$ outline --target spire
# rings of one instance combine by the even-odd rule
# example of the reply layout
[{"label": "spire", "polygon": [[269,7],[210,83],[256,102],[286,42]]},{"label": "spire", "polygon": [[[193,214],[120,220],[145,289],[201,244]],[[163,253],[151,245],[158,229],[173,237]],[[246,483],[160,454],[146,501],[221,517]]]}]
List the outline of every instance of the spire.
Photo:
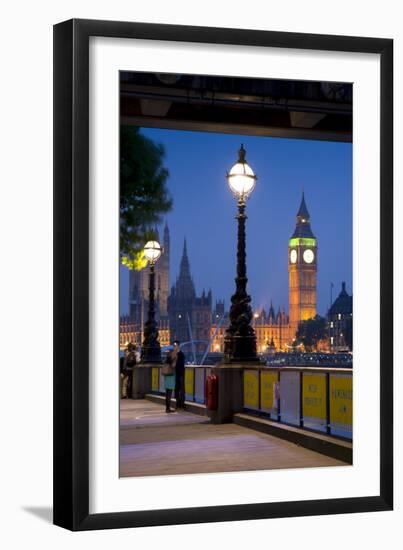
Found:
[{"label": "spire", "polygon": [[180,278],[187,277],[185,278],[190,278],[190,266],[187,251],[187,242],[185,237],[184,242],[183,251],[180,266],[180,272],[179,276]]},{"label": "spire", "polygon": [[291,238],[315,238],[310,226],[310,216],[305,200],[304,192],[302,192],[302,197],[299,209],[297,213],[296,222],[296,226],[293,234]]},{"label": "spire", "polygon": [[304,194],[304,190],[302,193],[302,198],[299,210],[297,214],[297,218],[301,218],[302,220],[306,219],[305,220],[309,221],[310,217],[306,204]]},{"label": "spire", "polygon": [[272,299],[270,303],[269,316],[269,321],[272,320],[272,322],[275,322],[275,313],[272,301]]},{"label": "spire", "polygon": [[170,242],[170,235],[168,225],[166,221],[165,222],[163,236],[164,252],[169,254]]},{"label": "spire", "polygon": [[190,269],[190,265],[187,252],[187,243],[185,237],[184,244],[182,258],[181,257],[179,276],[176,285],[176,289],[178,293],[184,296],[195,296],[195,290],[193,281],[191,276]]}]

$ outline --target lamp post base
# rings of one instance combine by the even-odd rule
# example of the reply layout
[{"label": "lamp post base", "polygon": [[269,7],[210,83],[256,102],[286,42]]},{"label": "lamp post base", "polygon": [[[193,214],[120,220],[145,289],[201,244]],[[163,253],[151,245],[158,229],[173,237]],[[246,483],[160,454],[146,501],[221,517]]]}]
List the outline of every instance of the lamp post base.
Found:
[{"label": "lamp post base", "polygon": [[133,368],[132,377],[132,399],[144,399],[146,394],[150,393],[152,386],[152,367],[157,365],[155,363],[147,364],[143,364],[137,365]]},{"label": "lamp post base", "polygon": [[259,363],[259,359],[256,353],[256,338],[254,334],[243,336],[232,335],[225,339],[224,356],[224,362],[229,363],[242,363],[246,362],[250,363],[252,362]]},{"label": "lamp post base", "polygon": [[141,358],[141,363],[144,364],[154,363],[161,364],[162,362],[161,354],[161,350],[159,345],[154,347],[144,347],[144,344],[143,347]]},{"label": "lamp post base", "polygon": [[256,368],[256,360],[249,362],[224,362],[216,364],[210,372],[219,378],[217,388],[218,392],[217,399],[217,410],[208,410],[208,415],[213,425],[233,422],[233,415],[243,411],[244,388],[243,390],[243,374],[245,369],[252,368]]}]

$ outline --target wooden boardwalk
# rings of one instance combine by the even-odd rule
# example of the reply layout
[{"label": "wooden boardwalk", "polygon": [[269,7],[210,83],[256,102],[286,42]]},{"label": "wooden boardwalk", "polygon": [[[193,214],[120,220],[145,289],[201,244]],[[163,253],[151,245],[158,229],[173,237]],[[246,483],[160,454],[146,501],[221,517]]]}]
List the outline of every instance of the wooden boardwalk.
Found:
[{"label": "wooden boardwalk", "polygon": [[269,435],[233,424],[211,425],[205,417],[186,412],[166,414],[163,406],[146,400],[121,400],[120,452],[120,477],[183,474],[275,469],[284,468],[302,468],[346,465],[345,463]]}]

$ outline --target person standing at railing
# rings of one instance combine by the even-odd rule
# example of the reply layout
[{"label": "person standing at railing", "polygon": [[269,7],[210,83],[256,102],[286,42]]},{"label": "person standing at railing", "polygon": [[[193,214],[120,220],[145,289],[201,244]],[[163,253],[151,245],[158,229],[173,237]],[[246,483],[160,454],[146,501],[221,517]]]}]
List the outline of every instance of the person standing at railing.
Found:
[{"label": "person standing at railing", "polygon": [[185,357],[184,353],[180,350],[180,343],[177,339],[174,343],[174,350],[176,354],[176,360],[175,377],[176,375],[175,387],[176,409],[184,409],[185,401]]},{"label": "person standing at railing", "polygon": [[176,361],[176,353],[175,348],[168,353],[164,364],[161,370],[164,380],[166,408],[166,413],[170,413],[173,412],[170,407],[173,390],[175,387],[175,383],[176,375],[175,377]]},{"label": "person standing at railing", "polygon": [[121,377],[122,381],[121,386],[122,387],[121,398],[126,399],[132,397],[132,383],[133,369],[138,362],[137,353],[137,348],[131,341],[127,347],[123,361],[121,363]]}]

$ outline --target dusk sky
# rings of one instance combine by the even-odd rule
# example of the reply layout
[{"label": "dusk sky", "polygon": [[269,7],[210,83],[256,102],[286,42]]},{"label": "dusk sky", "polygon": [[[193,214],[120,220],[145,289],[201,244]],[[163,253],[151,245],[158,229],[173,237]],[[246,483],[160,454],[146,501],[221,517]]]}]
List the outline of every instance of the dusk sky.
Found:
[{"label": "dusk sky", "polygon": [[[334,282],[333,299],[340,293],[341,281],[346,281],[348,293],[352,294],[352,144],[316,141],[156,129],[142,129],[142,133],[165,147],[166,153],[165,164],[169,171],[168,187],[173,198],[173,209],[166,217],[169,226],[171,239],[170,285],[174,284],[178,273],[184,238],[186,236],[191,270],[198,295],[211,288],[214,300],[224,299],[228,311],[230,304],[230,297],[235,288],[236,254],[236,201],[229,189],[225,174],[237,160],[240,143],[244,144],[247,160],[258,177],[257,186],[247,202],[247,251],[248,287],[254,309],[268,308],[271,299],[275,308],[284,306],[288,312],[288,241],[294,229],[303,189],[311,220],[311,228],[318,241],[318,260],[317,309],[319,314],[325,315],[330,301],[330,283]],[[128,269],[121,267],[121,314],[128,313]]]}]

